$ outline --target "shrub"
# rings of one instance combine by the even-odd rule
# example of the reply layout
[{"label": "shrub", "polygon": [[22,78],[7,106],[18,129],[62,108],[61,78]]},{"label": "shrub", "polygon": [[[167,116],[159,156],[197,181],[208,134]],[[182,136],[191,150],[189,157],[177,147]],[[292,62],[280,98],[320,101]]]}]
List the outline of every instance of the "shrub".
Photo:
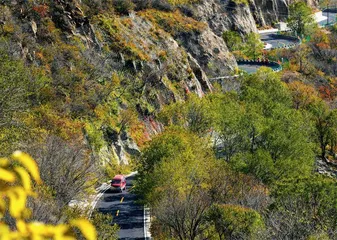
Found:
[{"label": "shrub", "polygon": [[2,30],[4,34],[5,35],[9,35],[14,33],[15,32],[15,28],[14,24],[10,23],[7,23],[7,22],[3,25]]},{"label": "shrub", "polygon": [[234,0],[235,3],[239,5],[243,4],[244,5],[248,5],[248,0]]},{"label": "shrub", "polygon": [[258,239],[258,233],[264,229],[264,225],[263,220],[260,214],[252,209],[247,208],[237,205],[215,205],[210,208],[208,215],[209,222],[215,226],[216,231],[221,239]]},{"label": "shrub", "polygon": [[131,0],[114,0],[113,4],[116,11],[117,12],[121,14],[127,14],[134,9],[135,6]]},{"label": "shrub", "polygon": [[152,7],[159,10],[164,11],[173,11],[174,9],[174,7],[166,0],[153,0],[152,3]]},{"label": "shrub", "polygon": [[49,11],[49,7],[46,5],[38,5],[33,7],[33,11],[37,13],[41,18],[43,18],[47,16]]},{"label": "shrub", "polygon": [[157,27],[162,28],[167,32],[173,35],[176,35],[182,32],[200,32],[204,30],[206,26],[204,23],[197,21],[192,18],[188,17],[186,17],[180,13],[181,12],[177,10],[173,12],[169,12],[154,10],[155,9],[151,9],[140,12],[139,15],[149,20],[153,23],[157,25]]},{"label": "shrub", "polygon": [[228,47],[231,51],[235,51],[240,49],[242,47],[243,43],[243,41],[239,33],[238,33],[234,31],[225,31],[222,36]]},{"label": "shrub", "polygon": [[121,18],[117,18],[110,16],[102,15],[98,15],[96,18],[102,30],[104,30],[107,34],[111,43],[111,48],[118,52],[122,52],[127,58],[127,60],[134,60],[139,59],[143,61],[150,61],[150,56],[146,54],[146,53],[141,47],[136,45],[133,41],[130,41],[127,37],[127,32],[125,29],[125,23],[128,27],[132,27],[132,22],[128,21],[122,21]]},{"label": "shrub", "polygon": [[180,5],[189,4],[198,3],[201,1],[199,0],[167,0],[170,4],[175,5]]},{"label": "shrub", "polygon": [[179,7],[180,11],[186,16],[189,17],[193,17],[195,14],[192,8],[188,5],[182,5],[180,6]]},{"label": "shrub", "polygon": [[137,11],[147,9],[152,7],[152,2],[154,1],[150,0],[133,0],[133,2],[135,6],[135,10]]}]

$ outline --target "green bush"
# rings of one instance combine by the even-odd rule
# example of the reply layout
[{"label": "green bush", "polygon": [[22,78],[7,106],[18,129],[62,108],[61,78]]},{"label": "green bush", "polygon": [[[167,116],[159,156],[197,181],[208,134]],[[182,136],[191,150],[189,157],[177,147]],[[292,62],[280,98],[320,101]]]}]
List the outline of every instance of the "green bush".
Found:
[{"label": "green bush", "polygon": [[233,51],[238,50],[242,47],[243,43],[243,41],[241,37],[238,32],[232,31],[225,31],[222,36],[227,45],[229,49],[229,50]]},{"label": "green bush", "polygon": [[214,226],[217,233],[220,239],[259,239],[259,232],[263,231],[265,227],[262,216],[257,212],[252,209],[236,205],[215,205],[210,208],[208,215],[208,221]]},{"label": "green bush", "polygon": [[114,0],[113,3],[115,9],[119,14],[123,14],[123,15],[127,14],[134,9],[135,6],[131,0]]}]

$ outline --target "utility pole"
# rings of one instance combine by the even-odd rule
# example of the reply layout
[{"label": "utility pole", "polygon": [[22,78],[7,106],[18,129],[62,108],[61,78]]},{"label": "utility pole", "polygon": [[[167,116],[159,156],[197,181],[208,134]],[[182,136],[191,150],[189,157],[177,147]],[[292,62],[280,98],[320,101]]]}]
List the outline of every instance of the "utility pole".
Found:
[{"label": "utility pole", "polygon": [[[335,11],[332,13],[336,14],[337,8],[337,4],[335,1],[335,6],[333,11]],[[335,15],[333,16],[335,16],[333,20],[333,23],[336,24],[337,20],[337,16]]]},{"label": "utility pole", "polygon": [[328,2],[327,9],[327,27],[329,24],[329,6],[330,6]]}]

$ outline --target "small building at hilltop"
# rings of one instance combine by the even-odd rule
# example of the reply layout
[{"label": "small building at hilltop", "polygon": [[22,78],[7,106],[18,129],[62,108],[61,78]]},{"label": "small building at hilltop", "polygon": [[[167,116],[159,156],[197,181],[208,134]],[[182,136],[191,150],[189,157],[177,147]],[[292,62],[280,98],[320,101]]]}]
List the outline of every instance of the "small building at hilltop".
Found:
[{"label": "small building at hilltop", "polygon": [[279,31],[288,31],[289,29],[287,25],[288,24],[284,22],[280,22],[276,24],[276,28],[277,27]]}]

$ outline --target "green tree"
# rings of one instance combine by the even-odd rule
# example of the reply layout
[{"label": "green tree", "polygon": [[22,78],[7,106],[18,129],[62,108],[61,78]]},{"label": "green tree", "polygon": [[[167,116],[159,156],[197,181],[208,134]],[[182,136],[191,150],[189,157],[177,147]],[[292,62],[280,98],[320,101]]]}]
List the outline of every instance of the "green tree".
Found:
[{"label": "green tree", "polygon": [[244,101],[244,102],[258,104],[262,114],[267,116],[271,114],[274,108],[281,105],[290,108],[291,106],[291,96],[285,84],[280,80],[280,76],[269,68],[261,68],[257,73],[247,77],[243,80],[242,91],[240,95],[240,99]]},{"label": "green tree", "polygon": [[276,74],[269,70],[260,71],[243,82],[240,98],[245,108],[245,114],[241,128],[245,128],[249,145],[249,148],[243,148],[240,155],[236,156],[231,163],[246,173],[252,173],[260,179],[266,182],[288,176],[305,175],[309,174],[312,168],[314,159],[313,145],[310,140],[312,130],[310,122],[305,115],[298,111],[292,109],[291,96],[289,91]]},{"label": "green tree", "polygon": [[241,49],[242,45],[243,45],[243,41],[239,33],[235,31],[225,31],[222,36],[226,44],[230,51],[235,51]]},{"label": "green tree", "polygon": [[91,217],[91,223],[95,226],[97,233],[97,240],[102,240],[109,239],[111,240],[118,239],[118,234],[119,228],[117,224],[111,225],[113,218],[110,214],[106,214],[98,212],[94,212]]},{"label": "green tree", "polygon": [[[195,167],[188,170],[191,174],[196,174],[196,172],[208,169],[201,169],[197,166],[202,160],[206,162],[212,161],[214,155],[210,143],[206,139],[198,137],[198,136],[179,127],[171,127],[161,134],[155,137],[143,150],[142,154],[138,160],[139,167],[138,188],[140,194],[147,200],[147,197],[155,187],[164,184],[166,180],[170,180],[170,176],[166,179],[163,174],[159,174],[158,178],[154,176],[154,172],[160,171],[161,167],[167,166],[170,162],[177,161],[177,167],[181,169],[176,173],[187,170],[183,166],[191,167],[187,164],[195,164]],[[180,165],[179,161],[184,161]],[[197,159],[195,163],[192,162]],[[177,184],[181,182],[178,180]]]},{"label": "green tree", "polygon": [[262,53],[263,51],[264,45],[260,39],[260,38],[259,34],[255,33],[251,33],[247,35],[245,43],[243,47],[243,53],[248,57],[255,59],[262,57]]},{"label": "green tree", "polygon": [[211,204],[211,199],[209,192],[212,180],[211,174],[215,161],[210,143],[204,139],[197,136],[180,128],[171,128],[155,138],[144,151],[140,161],[141,165],[136,186],[136,191],[143,195],[144,199],[151,207],[153,214],[157,220],[157,226],[164,226],[168,228],[172,234],[171,236],[180,239],[195,239],[204,231],[203,224],[206,211]]},{"label": "green tree", "polygon": [[310,85],[303,83],[299,81],[294,81],[290,83],[289,82],[288,87],[291,92],[294,108],[298,110],[298,109],[302,109],[307,107],[310,103],[312,103],[318,98],[318,94],[314,87]]},{"label": "green tree", "polygon": [[311,235],[319,233],[326,232],[330,234],[330,239],[336,239],[337,200],[336,196],[337,192],[336,189],[337,183],[335,179],[316,174],[309,177],[302,177],[285,179],[276,183],[271,192],[272,196],[275,201],[269,210],[271,211],[269,217],[268,224],[271,229],[271,233],[278,239],[283,239],[287,236],[291,239],[306,239]]},{"label": "green tree", "polygon": [[213,119],[212,111],[210,111],[211,104],[207,98],[200,98],[196,95],[190,94],[186,102],[182,102],[172,103],[171,105],[165,106],[163,110],[159,113],[159,118],[165,125],[170,126],[174,125],[184,127],[189,130],[201,136],[202,136],[210,129],[212,125]]},{"label": "green tree", "polygon": [[[28,129],[22,120],[26,115],[28,111],[32,106],[34,102],[38,104],[39,89],[37,86],[41,80],[32,78],[29,68],[25,67],[22,61],[11,58],[7,53],[7,52],[0,47],[0,58],[2,59],[0,62],[0,119],[0,152],[3,154],[8,154],[16,149],[18,142],[29,138],[28,135],[32,134],[35,129]],[[2,42],[0,38],[0,45]]]},{"label": "green tree", "polygon": [[288,26],[299,36],[303,36],[309,34],[310,30],[310,28],[312,29],[315,25],[314,26],[315,23],[313,17],[313,12],[311,8],[307,5],[305,1],[296,1],[296,2],[290,5],[289,8]]},{"label": "green tree", "polygon": [[296,62],[298,63],[299,67],[299,72],[304,73],[309,75],[312,71],[316,71],[313,68],[311,63],[308,57],[312,54],[312,51],[310,47],[307,46],[309,45],[300,45],[299,47],[298,45],[293,56]]},{"label": "green tree", "polygon": [[328,105],[322,100],[320,101],[316,101],[309,105],[309,110],[312,114],[313,120],[315,123],[315,128],[316,138],[319,144],[320,148],[320,154],[323,160],[326,157],[327,147],[330,143],[332,146],[336,139],[335,138],[337,126],[337,110],[330,110]]},{"label": "green tree", "polygon": [[268,193],[267,187],[258,180],[251,175],[247,175],[236,171],[230,165],[223,161],[217,161],[216,165],[212,172],[212,177],[217,181],[213,181],[210,188],[211,195],[213,202],[221,204],[225,203],[228,204],[240,205],[249,208],[253,209],[260,212],[265,210],[269,202]]},{"label": "green tree", "polygon": [[213,127],[216,133],[216,137],[214,142],[214,146],[217,151],[218,156],[225,158],[225,160],[229,162],[234,155],[247,149],[249,144],[249,141],[247,129],[244,125],[245,123],[245,110],[244,105],[239,102],[238,94],[229,93],[227,94],[217,94],[209,95],[208,97],[210,100],[211,106],[211,110],[213,113],[214,118],[213,123]]},{"label": "green tree", "polygon": [[12,59],[5,53],[0,51],[0,56],[2,60],[0,63],[0,68],[1,72],[0,79],[0,96],[1,94],[0,103],[0,127],[7,126],[13,123],[15,113],[27,110],[28,104],[28,98],[30,94],[29,89],[30,80],[28,76],[27,71],[21,61],[17,61]]},{"label": "green tree", "polygon": [[259,239],[258,233],[264,229],[264,224],[262,216],[257,212],[251,209],[240,206],[234,205],[213,205],[210,209],[208,213],[208,221],[213,224],[218,235],[220,240],[231,239]]}]

